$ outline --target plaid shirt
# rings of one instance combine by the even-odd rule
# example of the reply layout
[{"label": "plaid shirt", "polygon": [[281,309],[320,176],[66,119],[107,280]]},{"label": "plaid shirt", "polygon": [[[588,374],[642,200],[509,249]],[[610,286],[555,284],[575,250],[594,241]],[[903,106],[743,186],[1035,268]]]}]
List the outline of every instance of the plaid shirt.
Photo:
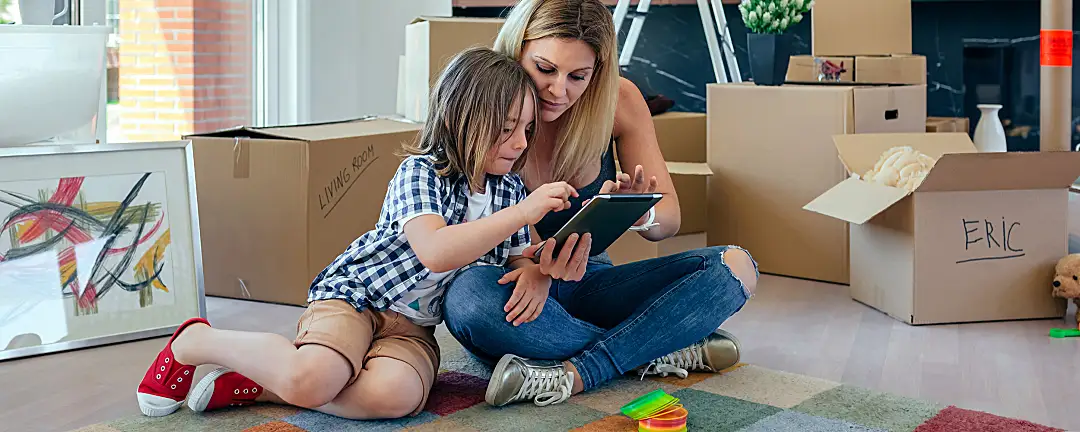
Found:
[{"label": "plaid shirt", "polygon": [[[425,156],[410,156],[403,161],[389,185],[380,216],[375,228],[358,238],[314,279],[309,291],[308,301],[335,299],[345,300],[358,310],[369,308],[384,312],[405,293],[429,275],[430,271],[423,266],[410,246],[398,221],[420,214],[431,213],[443,216],[448,226],[464,222],[468,205],[469,186],[464,176],[440,177],[436,171],[433,160]],[[517,174],[501,176],[488,176],[492,198],[492,214],[518,203],[526,197],[524,184]],[[519,248],[529,245],[531,241],[528,226],[524,227],[473,263],[461,269],[479,265],[505,265],[512,248]]]}]

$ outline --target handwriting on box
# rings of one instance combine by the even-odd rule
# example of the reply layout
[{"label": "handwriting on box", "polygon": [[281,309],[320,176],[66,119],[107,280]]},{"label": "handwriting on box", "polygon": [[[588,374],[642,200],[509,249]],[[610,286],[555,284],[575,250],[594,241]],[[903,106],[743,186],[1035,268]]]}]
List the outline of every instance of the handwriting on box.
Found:
[{"label": "handwriting on box", "polygon": [[320,209],[323,213],[324,220],[330,214],[349,190],[363,174],[378,158],[374,145],[370,145],[351,158],[350,165],[339,169],[337,173],[318,195]]},{"label": "handwriting on box", "polygon": [[983,261],[1019,258],[1025,256],[1024,249],[1016,247],[1017,243],[1014,236],[1018,234],[1021,223],[1017,221],[1009,221],[1003,216],[1000,221],[984,219],[962,219],[964,234],[965,248],[972,256],[955,261],[958,264]]}]

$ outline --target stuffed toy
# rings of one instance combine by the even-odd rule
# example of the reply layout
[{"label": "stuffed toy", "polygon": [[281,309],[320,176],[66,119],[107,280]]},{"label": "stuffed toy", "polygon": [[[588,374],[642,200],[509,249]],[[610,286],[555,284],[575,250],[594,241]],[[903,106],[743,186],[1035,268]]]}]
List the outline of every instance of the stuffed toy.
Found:
[{"label": "stuffed toy", "polygon": [[1052,283],[1053,289],[1051,294],[1055,297],[1069,299],[1079,307],[1074,318],[1080,327],[1080,253],[1074,253],[1061,258],[1057,263],[1055,267],[1055,276]]}]

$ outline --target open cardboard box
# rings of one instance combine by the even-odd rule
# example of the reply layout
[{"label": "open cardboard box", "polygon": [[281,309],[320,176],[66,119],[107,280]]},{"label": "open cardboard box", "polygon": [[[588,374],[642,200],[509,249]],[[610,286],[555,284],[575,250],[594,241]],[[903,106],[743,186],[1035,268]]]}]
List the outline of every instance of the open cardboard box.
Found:
[{"label": "open cardboard box", "polygon": [[869,183],[852,175],[805,205],[804,209],[848,222],[850,231],[850,290],[852,298],[910,324],[930,324],[1062,317],[1065,303],[1050,296],[1055,262],[1068,253],[1067,237],[1068,188],[1080,174],[1080,152],[1056,152],[979,153],[965,133],[841,134],[833,137],[841,161],[849,173],[862,174],[872,169],[881,154],[894,146],[909,146],[938,160],[915,192]]}]

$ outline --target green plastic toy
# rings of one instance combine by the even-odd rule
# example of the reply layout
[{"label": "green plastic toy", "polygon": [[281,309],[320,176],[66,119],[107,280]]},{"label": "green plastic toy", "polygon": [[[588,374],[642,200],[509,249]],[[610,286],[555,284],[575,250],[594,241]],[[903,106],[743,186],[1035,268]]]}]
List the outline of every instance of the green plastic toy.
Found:
[{"label": "green plastic toy", "polygon": [[1049,335],[1050,337],[1057,338],[1080,337],[1080,328],[1054,328],[1050,330]]},{"label": "green plastic toy", "polygon": [[634,400],[621,408],[621,412],[632,419],[637,420],[648,418],[652,415],[679,402],[679,399],[666,393],[661,389],[657,389]]}]

